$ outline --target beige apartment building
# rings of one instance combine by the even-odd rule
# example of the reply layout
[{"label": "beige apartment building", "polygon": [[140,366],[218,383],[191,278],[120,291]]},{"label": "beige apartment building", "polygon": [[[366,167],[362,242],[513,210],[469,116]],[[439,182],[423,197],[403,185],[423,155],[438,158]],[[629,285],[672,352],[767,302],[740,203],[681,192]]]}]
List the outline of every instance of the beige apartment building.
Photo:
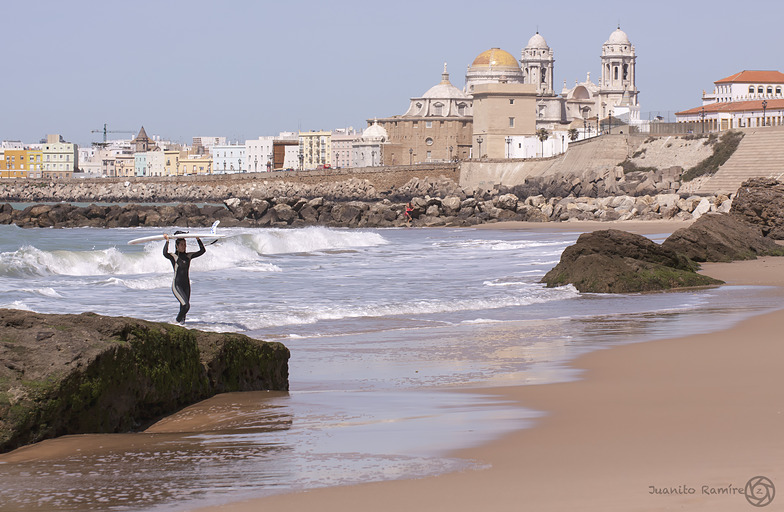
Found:
[{"label": "beige apartment building", "polygon": [[504,83],[484,83],[473,86],[473,120],[472,153],[479,158],[509,158],[512,137],[527,136],[536,134],[536,111],[537,89],[536,84]]},{"label": "beige apartment building", "polygon": [[190,155],[186,158],[180,158],[178,166],[177,175],[201,175],[212,174],[212,159],[208,152],[207,154],[200,155]]},{"label": "beige apartment building", "polygon": [[60,142],[60,136],[57,134],[50,134],[42,147],[42,177],[49,179],[59,179],[72,177],[74,171],[78,169],[78,148],[76,144],[64,142]]},{"label": "beige apartment building", "polygon": [[135,157],[131,154],[126,155],[117,155],[115,158],[115,168],[116,176],[121,177],[131,177],[135,176]]},{"label": "beige apartment building", "polygon": [[311,131],[309,132],[299,132],[298,136],[300,149],[301,169],[313,169],[327,166],[331,166],[332,151],[331,142],[332,131]]}]

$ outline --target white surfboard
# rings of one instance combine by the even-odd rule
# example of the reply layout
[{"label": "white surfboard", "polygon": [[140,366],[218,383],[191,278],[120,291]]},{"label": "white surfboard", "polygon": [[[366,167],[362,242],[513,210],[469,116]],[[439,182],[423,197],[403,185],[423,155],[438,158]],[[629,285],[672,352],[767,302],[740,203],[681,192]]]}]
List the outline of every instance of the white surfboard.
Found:
[{"label": "white surfboard", "polygon": [[229,235],[217,233],[217,227],[220,221],[215,221],[209,231],[179,233],[177,234],[171,233],[142,237],[127,241],[128,245],[144,244],[149,242],[165,240],[167,236],[171,239],[184,238],[200,238],[213,240],[228,237]]}]

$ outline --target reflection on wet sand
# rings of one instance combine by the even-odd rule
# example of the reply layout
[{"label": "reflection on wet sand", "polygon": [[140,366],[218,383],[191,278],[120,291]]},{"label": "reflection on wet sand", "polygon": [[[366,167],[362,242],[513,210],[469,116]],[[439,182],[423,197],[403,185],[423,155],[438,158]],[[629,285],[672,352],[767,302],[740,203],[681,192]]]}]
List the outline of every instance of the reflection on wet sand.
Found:
[{"label": "reflection on wet sand", "polygon": [[291,448],[278,442],[267,443],[254,434],[288,430],[293,418],[278,401],[287,395],[281,392],[251,392],[220,395],[185,409],[159,422],[143,433],[127,434],[99,434],[66,436],[25,447],[0,456],[0,507],[3,511],[42,510],[141,510],[165,503],[174,503],[203,494],[242,491],[244,482],[256,488],[266,480],[280,481],[287,468],[280,464],[280,454]]}]

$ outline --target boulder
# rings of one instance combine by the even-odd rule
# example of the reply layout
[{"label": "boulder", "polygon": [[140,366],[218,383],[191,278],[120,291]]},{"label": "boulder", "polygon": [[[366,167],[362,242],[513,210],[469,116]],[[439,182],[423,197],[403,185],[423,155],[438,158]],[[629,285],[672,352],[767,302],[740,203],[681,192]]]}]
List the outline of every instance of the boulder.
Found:
[{"label": "boulder", "polygon": [[239,334],[201,332],[173,325],[120,317],[105,317],[90,313],[75,315],[49,315],[17,310],[0,309],[0,452],[45,439],[68,434],[126,432],[139,429],[183,407],[222,392],[254,390],[287,390],[289,350],[281,344],[258,341]]},{"label": "boulder", "polygon": [[702,216],[688,227],[677,230],[664,241],[662,246],[676,252],[680,253],[696,262],[715,262],[754,259],[758,256],[767,255],[784,255],[784,247],[778,245],[772,240],[764,237],[759,226],[751,224],[732,214],[711,213]]},{"label": "boulder", "polygon": [[687,258],[657,244],[646,237],[617,230],[611,229],[582,234],[575,244],[565,249],[558,264],[543,277],[542,282],[549,287],[572,284],[581,292],[608,293],[626,293],[662,290],[674,288],[716,285],[722,282],[696,273],[697,266]]},{"label": "boulder", "polygon": [[760,227],[763,235],[775,239],[784,240],[784,184],[772,178],[753,178],[743,183],[737,192],[733,200],[730,212],[739,216],[744,220]]}]

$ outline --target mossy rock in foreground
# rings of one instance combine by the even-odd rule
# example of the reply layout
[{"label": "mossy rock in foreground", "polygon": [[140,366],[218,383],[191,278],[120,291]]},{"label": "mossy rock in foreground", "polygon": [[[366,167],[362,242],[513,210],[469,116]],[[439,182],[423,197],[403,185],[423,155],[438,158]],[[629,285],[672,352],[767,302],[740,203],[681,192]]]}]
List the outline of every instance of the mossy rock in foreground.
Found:
[{"label": "mossy rock in foreground", "polygon": [[287,390],[289,350],[281,344],[259,341],[239,334],[202,332],[168,324],[118,317],[105,317],[88,313],[77,315],[47,315],[15,310],[0,310],[0,452],[45,439],[66,434],[134,431],[183,407],[222,392],[254,390]]},{"label": "mossy rock in foreground", "polygon": [[551,287],[572,284],[581,292],[606,293],[627,293],[665,290],[669,289],[720,285],[722,281],[698,274],[697,265],[690,260],[672,251],[663,248],[646,237],[617,230],[605,230],[581,235],[575,244],[565,249],[558,264],[543,277],[542,282]]}]

